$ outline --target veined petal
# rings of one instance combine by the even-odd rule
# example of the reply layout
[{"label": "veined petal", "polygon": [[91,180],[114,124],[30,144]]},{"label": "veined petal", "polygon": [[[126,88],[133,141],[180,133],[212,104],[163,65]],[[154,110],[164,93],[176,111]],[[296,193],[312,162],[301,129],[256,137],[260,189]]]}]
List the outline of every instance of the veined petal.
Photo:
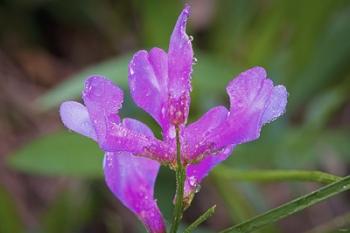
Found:
[{"label": "veined petal", "polygon": [[152,160],[145,158],[133,156],[131,153],[125,152],[106,152],[105,157],[104,168],[105,180],[108,186],[115,196],[129,209],[136,214],[150,232],[155,233],[161,233],[165,232],[165,224],[161,213],[153,196],[154,185],[159,168],[159,164]]},{"label": "veined petal", "polygon": [[261,67],[254,67],[242,73],[228,84],[227,91],[231,101],[230,113],[226,121],[221,124],[209,137],[211,137],[210,143],[214,143],[216,148],[223,148],[228,145],[238,144],[254,140],[258,138],[263,124],[272,121],[284,112],[287,101],[287,91],[281,86],[274,87],[272,81],[266,77],[266,71]]},{"label": "veined petal", "polygon": [[168,54],[168,68],[169,70],[168,75],[169,79],[168,86],[169,94],[168,117],[173,124],[181,124],[186,122],[188,116],[190,100],[192,66],[193,58],[193,53],[191,41],[189,37],[186,33],[186,28],[187,20],[190,14],[190,6],[186,5],[179,17],[171,36]]},{"label": "veined petal", "polygon": [[[135,156],[127,152],[108,152],[105,154],[104,167],[105,179],[108,186],[115,196],[128,208],[137,215],[144,224],[149,232],[154,233],[165,233],[165,226],[163,217],[154,198],[154,186],[160,165],[158,162],[145,158]],[[151,130],[142,123],[135,120],[127,119],[124,122],[124,126],[133,131],[149,136],[153,136]]]},{"label": "veined petal", "polygon": [[207,143],[207,137],[211,131],[216,129],[221,123],[225,121],[228,115],[228,110],[222,106],[218,106],[211,109],[207,112],[198,120],[188,125],[184,130],[183,155],[186,160],[191,161],[201,159],[197,157],[204,156],[204,153],[209,150],[211,145]]},{"label": "veined petal", "polygon": [[192,201],[193,195],[197,190],[200,184],[200,183],[209,173],[216,165],[225,160],[229,157],[233,149],[233,146],[228,146],[223,150],[219,153],[215,155],[211,155],[207,156],[202,160],[198,163],[189,165],[186,170],[186,178],[185,183],[184,196],[185,200],[189,201],[190,203],[191,199]]},{"label": "veined petal", "polygon": [[156,160],[162,163],[166,164],[170,162],[175,161],[175,155],[174,148],[166,143],[157,139],[153,136],[145,135],[142,133],[140,133],[126,127],[125,122],[128,120],[132,120],[127,118],[123,120],[122,124],[114,124],[108,129],[105,143],[101,147],[106,151],[127,151],[132,153],[137,156],[140,156]]},{"label": "veined petal", "polygon": [[281,85],[279,85],[274,87],[271,94],[270,99],[264,113],[263,114],[262,119],[262,123],[265,124],[270,122],[274,120],[280,116],[284,114],[286,108],[287,102],[288,93],[285,87]]},{"label": "veined petal", "polygon": [[158,123],[162,127],[163,131],[167,131],[170,123],[167,117],[166,111],[168,96],[168,58],[166,53],[162,49],[154,48],[149,51],[141,50],[135,54],[129,64],[129,84],[132,97],[136,104],[151,115]]},{"label": "veined petal", "polygon": [[61,104],[60,109],[60,113],[61,119],[64,125],[71,130],[78,133],[90,138],[94,140],[96,140],[96,134],[89,117],[89,114],[85,106],[77,102],[73,101],[66,101]]},{"label": "veined petal", "polygon": [[120,121],[118,114],[118,112],[122,105],[123,99],[123,92],[119,87],[115,85],[109,80],[101,76],[92,76],[85,81],[85,87],[83,93],[83,99],[89,113],[89,116],[96,133],[99,144],[102,145],[104,144],[107,138],[107,132],[114,123],[118,124]]},{"label": "veined petal", "polygon": [[111,81],[101,77],[92,77],[87,80],[84,92],[83,93],[83,98],[89,114],[91,122],[97,134],[97,140],[100,146],[104,151],[109,152],[126,151],[132,153],[137,156],[147,157],[165,163],[173,160],[174,153],[171,150],[167,144],[157,139],[151,135],[147,135],[129,128],[127,126],[128,119],[126,119],[121,123],[118,115],[117,114],[123,99],[123,94],[120,88],[114,85]]}]

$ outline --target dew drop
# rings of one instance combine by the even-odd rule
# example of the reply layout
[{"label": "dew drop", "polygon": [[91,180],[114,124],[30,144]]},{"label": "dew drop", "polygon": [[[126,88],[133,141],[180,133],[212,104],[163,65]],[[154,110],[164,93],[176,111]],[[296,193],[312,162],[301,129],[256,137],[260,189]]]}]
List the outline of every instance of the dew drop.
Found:
[{"label": "dew drop", "polygon": [[169,130],[169,136],[172,140],[173,139],[176,137],[176,132],[174,127],[171,127]]},{"label": "dew drop", "polygon": [[198,61],[198,59],[194,57],[193,56],[192,63],[194,65],[196,65]]},{"label": "dew drop", "polygon": [[182,116],[182,112],[181,111],[177,111],[175,115],[176,115],[177,118],[181,118]]},{"label": "dew drop", "polygon": [[107,156],[104,156],[103,161],[103,169],[105,169],[107,162]]},{"label": "dew drop", "polygon": [[163,106],[161,109],[162,116],[163,115],[165,115],[166,111],[165,107]]},{"label": "dew drop", "polygon": [[201,187],[200,183],[199,185],[198,183],[195,188],[195,193],[198,193],[200,191]]},{"label": "dew drop", "polygon": [[190,186],[195,187],[197,183],[196,177],[195,176],[191,176],[187,179],[189,179],[189,182]]},{"label": "dew drop", "polygon": [[191,35],[190,34],[189,39],[191,42],[194,40],[194,37]]}]

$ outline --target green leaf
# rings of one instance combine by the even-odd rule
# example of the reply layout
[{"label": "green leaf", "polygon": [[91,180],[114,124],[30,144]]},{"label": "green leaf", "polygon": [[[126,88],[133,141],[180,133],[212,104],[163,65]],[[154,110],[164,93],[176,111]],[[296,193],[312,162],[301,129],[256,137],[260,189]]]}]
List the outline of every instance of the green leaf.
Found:
[{"label": "green leaf", "polygon": [[197,219],[190,225],[185,229],[184,233],[190,233],[194,231],[199,225],[205,221],[214,214],[216,206],[217,205],[215,205],[210,208]]},{"label": "green leaf", "polygon": [[0,186],[0,220],[1,218],[0,231],[2,233],[10,233],[19,232],[17,233],[24,232],[23,227],[21,221],[17,212],[15,203],[11,196],[4,188]]},{"label": "green leaf", "polygon": [[229,233],[227,232],[236,233],[247,233],[252,232],[263,227],[267,225],[275,222],[288,216],[303,210],[307,208],[331,197],[342,192],[346,191],[350,189],[350,175],[338,181],[330,184],[310,193],[289,202],[246,221],[242,223],[226,229],[219,233]]},{"label": "green leaf", "polygon": [[287,181],[309,181],[322,183],[327,184],[340,180],[342,178],[330,174],[318,171],[296,170],[245,170],[239,170],[230,168],[224,165],[219,165],[212,173],[222,178],[224,178],[229,180],[242,181],[268,182]]},{"label": "green leaf", "polygon": [[83,177],[100,177],[102,174],[102,164],[103,156],[96,143],[89,139],[67,131],[60,131],[51,135],[41,137],[28,144],[11,156],[9,156],[9,164],[14,168],[28,173],[46,175],[57,175]]}]

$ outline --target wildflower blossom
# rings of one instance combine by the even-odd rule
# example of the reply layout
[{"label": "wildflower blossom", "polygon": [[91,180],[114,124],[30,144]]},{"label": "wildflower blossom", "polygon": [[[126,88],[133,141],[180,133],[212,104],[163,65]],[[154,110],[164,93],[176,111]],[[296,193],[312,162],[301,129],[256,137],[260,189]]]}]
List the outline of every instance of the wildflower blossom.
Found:
[{"label": "wildflower blossom", "polygon": [[186,33],[186,25],[190,12],[190,7],[186,6],[180,15],[171,36],[168,52],[158,48],[154,48],[149,51],[141,50],[135,54],[129,64],[129,84],[132,97],[137,105],[151,115],[162,128],[162,140],[155,138],[151,130],[144,124],[134,119],[122,119],[117,115],[123,100],[123,93],[121,89],[105,78],[100,76],[94,76],[87,79],[83,93],[84,105],[73,101],[69,101],[62,104],[60,110],[62,121],[69,129],[91,138],[97,142],[105,153],[104,168],[106,182],[111,190],[123,203],[127,207],[135,213],[145,225],[150,232],[160,233],[165,231],[164,221],[153,194],[155,180],[161,163],[176,169],[176,150],[175,127],[180,128],[181,160],[186,169],[185,194],[185,202],[190,202],[199,184],[212,168],[229,156],[236,145],[254,140],[258,138],[263,125],[272,121],[284,113],[287,101],[287,92],[284,86],[274,86],[272,81],[268,78],[265,70],[260,67],[254,67],[240,74],[228,84],[226,91],[230,98],[230,108],[219,106],[212,108],[199,119],[193,123],[186,125],[189,112],[193,55],[191,40]]}]

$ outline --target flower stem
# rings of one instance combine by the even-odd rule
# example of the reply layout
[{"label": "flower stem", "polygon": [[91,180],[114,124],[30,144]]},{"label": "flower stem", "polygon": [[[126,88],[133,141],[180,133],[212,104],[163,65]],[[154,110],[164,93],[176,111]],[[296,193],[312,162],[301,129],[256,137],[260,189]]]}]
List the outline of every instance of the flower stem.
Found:
[{"label": "flower stem", "polygon": [[239,181],[248,181],[265,182],[288,181],[309,181],[316,182],[324,184],[328,184],[337,181],[341,180],[341,177],[326,173],[318,171],[294,170],[249,170],[249,171],[233,169],[227,167],[223,165],[219,165],[213,172],[214,175],[222,178]]},{"label": "flower stem", "polygon": [[218,233],[247,233],[252,232],[274,222],[301,211],[307,208],[331,197],[342,192],[346,191],[350,189],[350,176],[347,176],[338,181],[334,182],[323,187],[310,193],[293,200],[278,207],[248,220],[244,222],[221,231]]},{"label": "flower stem", "polygon": [[173,220],[172,225],[170,231],[170,233],[176,233],[180,222],[182,217],[184,207],[183,203],[184,189],[185,178],[186,178],[185,168],[182,163],[181,158],[181,147],[179,135],[179,128],[180,127],[176,126],[176,137],[177,153],[177,157],[176,178],[176,182],[177,186],[176,191],[176,197],[174,210],[173,215]]}]

